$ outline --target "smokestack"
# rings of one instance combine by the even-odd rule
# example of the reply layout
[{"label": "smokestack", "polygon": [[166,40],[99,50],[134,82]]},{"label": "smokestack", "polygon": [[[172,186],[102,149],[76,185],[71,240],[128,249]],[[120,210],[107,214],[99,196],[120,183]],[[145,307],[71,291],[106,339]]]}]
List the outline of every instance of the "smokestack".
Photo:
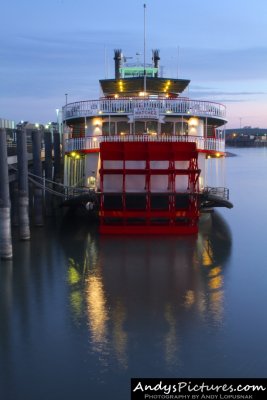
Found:
[{"label": "smokestack", "polygon": [[117,49],[115,50],[114,51],[115,69],[115,79],[119,79],[121,78],[120,69],[122,65],[123,56],[122,51],[121,49]]},{"label": "smokestack", "polygon": [[159,67],[159,62],[160,58],[159,55],[159,51],[157,48],[156,50],[152,50],[152,59],[154,66],[154,68],[157,68],[158,70],[155,75],[155,77],[158,77]]}]

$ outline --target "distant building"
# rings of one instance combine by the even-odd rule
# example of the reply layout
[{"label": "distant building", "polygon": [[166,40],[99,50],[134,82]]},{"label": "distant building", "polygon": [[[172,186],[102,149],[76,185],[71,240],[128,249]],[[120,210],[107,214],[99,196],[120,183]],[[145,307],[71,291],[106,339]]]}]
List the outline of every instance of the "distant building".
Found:
[{"label": "distant building", "polygon": [[6,129],[7,135],[7,139],[9,140],[13,140],[14,138],[14,129],[16,128],[16,124],[15,121],[5,119],[1,118],[0,119],[0,128],[5,129]]},{"label": "distant building", "polygon": [[260,128],[256,127],[252,128],[251,126],[245,126],[242,128],[226,129],[225,132],[226,137],[235,133],[235,134],[239,135],[258,136],[262,136],[267,135],[267,128]]},{"label": "distant building", "polygon": [[1,118],[0,119],[0,128],[13,129],[15,129],[16,125],[15,121],[5,119]]},{"label": "distant building", "polygon": [[17,128],[22,127],[25,129],[26,129],[27,141],[30,142],[32,141],[32,132],[38,130],[41,132],[41,139],[43,142],[44,135],[44,131],[47,130],[51,132],[57,131],[58,127],[58,124],[55,122],[50,122],[50,123],[46,125],[33,123],[26,121],[22,121],[16,125]]},{"label": "distant building", "polygon": [[242,128],[228,129],[225,130],[226,145],[233,146],[241,147],[250,146],[267,146],[267,128],[253,128],[250,126],[246,126]]}]

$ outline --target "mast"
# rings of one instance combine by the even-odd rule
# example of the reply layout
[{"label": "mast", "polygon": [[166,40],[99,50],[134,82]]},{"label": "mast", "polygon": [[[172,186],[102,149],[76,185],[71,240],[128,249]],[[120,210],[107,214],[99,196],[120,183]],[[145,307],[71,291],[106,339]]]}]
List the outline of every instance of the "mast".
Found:
[{"label": "mast", "polygon": [[144,95],[146,95],[146,4],[144,4]]}]

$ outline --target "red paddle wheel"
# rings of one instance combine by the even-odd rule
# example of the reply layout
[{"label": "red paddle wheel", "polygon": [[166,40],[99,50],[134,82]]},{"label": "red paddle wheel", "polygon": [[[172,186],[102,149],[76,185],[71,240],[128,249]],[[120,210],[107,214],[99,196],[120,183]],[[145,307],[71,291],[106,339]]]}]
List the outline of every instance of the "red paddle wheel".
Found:
[{"label": "red paddle wheel", "polygon": [[[100,171],[100,233],[112,234],[188,234],[197,233],[199,213],[198,197],[199,191],[198,180],[200,172],[198,168],[198,154],[195,143],[171,142],[133,142],[127,141],[114,143],[109,141],[100,143],[100,158],[101,162]],[[115,176],[121,183],[120,188],[112,191],[106,189],[106,183]],[[140,184],[130,190],[127,186],[134,176],[143,176],[144,185],[140,188]],[[153,187],[155,182],[163,176],[167,177],[167,187]],[[187,190],[180,190],[179,178],[187,176]],[[159,167],[154,165],[158,162]],[[135,167],[132,166],[135,161]]]}]

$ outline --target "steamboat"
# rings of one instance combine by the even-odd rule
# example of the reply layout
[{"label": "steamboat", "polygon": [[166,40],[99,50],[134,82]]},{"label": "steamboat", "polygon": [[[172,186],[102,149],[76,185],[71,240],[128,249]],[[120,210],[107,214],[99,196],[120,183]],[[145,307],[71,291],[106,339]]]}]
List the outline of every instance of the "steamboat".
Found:
[{"label": "steamboat", "polygon": [[114,50],[115,78],[100,80],[102,95],[98,100],[88,100],[65,104],[63,108],[63,122],[67,136],[64,145],[65,160],[64,185],[87,187],[91,194],[90,208],[97,208],[100,234],[194,234],[198,232],[198,223],[201,211],[214,207],[232,207],[229,198],[229,191],[224,184],[224,171],[225,145],[224,126],[226,122],[226,111],[224,105],[208,101],[193,100],[185,95],[190,80],[167,78],[162,76],[159,50],[152,50],[152,63],[129,63],[121,49]]}]

